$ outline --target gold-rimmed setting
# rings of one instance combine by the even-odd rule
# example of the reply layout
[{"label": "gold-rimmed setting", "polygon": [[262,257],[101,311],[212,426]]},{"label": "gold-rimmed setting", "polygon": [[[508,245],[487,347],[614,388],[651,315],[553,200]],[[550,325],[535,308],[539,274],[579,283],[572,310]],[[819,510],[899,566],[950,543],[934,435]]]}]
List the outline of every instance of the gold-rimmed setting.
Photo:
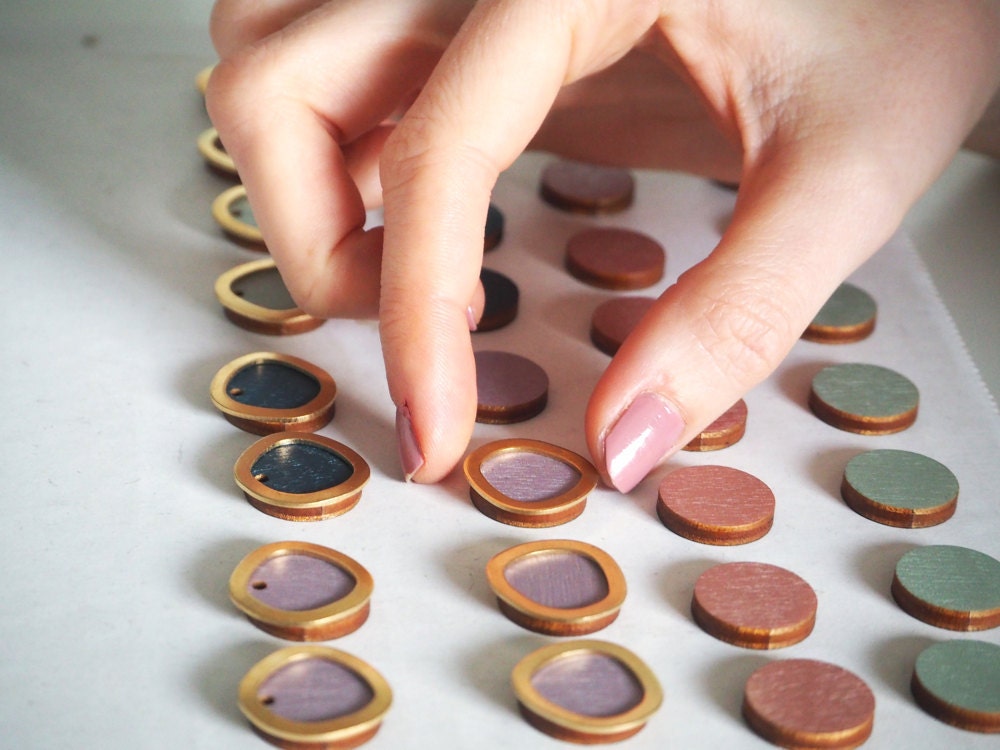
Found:
[{"label": "gold-rimmed setting", "polygon": [[[266,514],[287,520],[300,521],[321,520],[344,514],[356,506],[371,475],[370,467],[363,457],[348,446],[324,436],[308,433],[294,433],[280,432],[263,437],[243,452],[234,466],[234,479],[251,505]],[[350,476],[340,483],[310,492],[287,492],[269,485],[266,477],[255,473],[253,467],[262,456],[277,448],[296,444],[307,444],[316,446],[344,460],[352,469]]]},{"label": "gold-rimmed setting", "polygon": [[[368,618],[374,584],[371,574],[359,563],[347,555],[323,546],[306,542],[284,541],[262,546],[250,553],[236,566],[229,580],[229,593],[231,601],[255,626],[272,635],[294,641],[322,641],[341,637],[357,630]],[[287,610],[268,605],[250,593],[252,589],[260,588],[260,583],[255,581],[255,575],[262,565],[276,558],[291,555],[308,556],[333,565],[353,579],[355,586],[344,596],[320,607],[302,610]]]},{"label": "gold-rimmed setting", "polygon": [[[486,516],[505,524],[522,527],[548,527],[563,524],[579,516],[585,508],[588,495],[596,486],[598,479],[597,471],[589,461],[574,452],[546,442],[521,438],[512,438],[490,442],[471,452],[463,462],[463,470],[470,487],[470,498],[474,506]],[[518,452],[533,453],[559,461],[576,470],[580,477],[573,486],[555,495],[538,500],[524,501],[512,498],[497,489],[483,475],[483,463],[497,455]]]},{"label": "gold-rimmed setting", "polygon": [[[252,433],[262,435],[284,431],[311,432],[324,426],[333,418],[337,391],[336,383],[330,375],[320,368],[298,357],[271,352],[256,352],[239,357],[222,367],[215,375],[210,385],[210,393],[213,404],[233,425]],[[244,369],[260,364],[279,364],[300,372],[313,379],[318,387],[316,395],[306,402],[293,408],[274,408],[242,403],[234,398],[230,384],[233,378]]]},{"label": "gold-rimmed setting", "polygon": [[[497,554],[486,565],[486,575],[490,586],[496,596],[500,609],[506,617],[522,627],[543,634],[561,636],[578,636],[593,633],[611,624],[617,617],[626,596],[626,581],[620,568],[610,555],[595,546],[575,540],[545,540],[516,545]],[[530,557],[564,553],[580,556],[594,563],[603,575],[607,588],[606,594],[598,600],[584,606],[565,608],[550,606],[535,601],[514,587],[506,577],[507,568],[512,564]]]},{"label": "gold-rimmed setting", "polygon": [[[238,706],[256,732],[271,743],[283,748],[293,748],[305,750],[321,750],[357,747],[375,736],[392,702],[391,688],[379,672],[362,660],[338,649],[316,645],[298,645],[281,649],[267,656],[252,667],[241,681],[238,692]],[[268,696],[261,694],[261,688],[267,679],[284,668],[307,659],[322,659],[349,670],[368,685],[373,695],[372,699],[360,709],[344,715],[321,721],[298,721],[280,716],[268,708]]]},{"label": "gold-rimmed setting", "polygon": [[247,200],[247,193],[245,187],[241,184],[229,188],[221,193],[212,203],[212,216],[226,234],[241,244],[247,245],[254,249],[264,249],[264,242],[262,233],[256,225],[242,220],[236,216],[232,209],[233,204]]},{"label": "gold-rimmed setting", "polygon": [[[638,733],[662,704],[663,692],[656,677],[640,658],[625,648],[605,641],[586,639],[546,645],[527,655],[514,667],[511,677],[513,689],[523,716],[532,726],[553,737],[582,744],[610,743],[626,739]],[[615,660],[633,676],[641,688],[642,696],[634,706],[620,713],[604,716],[589,716],[565,708],[544,697],[534,686],[533,678],[540,670],[558,660],[587,654],[599,654]]]},{"label": "gold-rimmed setting", "polygon": [[210,127],[202,132],[197,139],[197,148],[209,167],[224,176],[233,177],[238,175],[234,161],[224,148],[216,128]]},{"label": "gold-rimmed setting", "polygon": [[223,273],[216,280],[214,290],[227,318],[240,327],[258,333],[273,335],[290,335],[311,331],[323,324],[324,320],[309,315],[297,307],[276,309],[257,304],[239,295],[234,289],[234,285],[243,279],[258,273],[277,272],[274,260],[269,257],[241,264]]}]

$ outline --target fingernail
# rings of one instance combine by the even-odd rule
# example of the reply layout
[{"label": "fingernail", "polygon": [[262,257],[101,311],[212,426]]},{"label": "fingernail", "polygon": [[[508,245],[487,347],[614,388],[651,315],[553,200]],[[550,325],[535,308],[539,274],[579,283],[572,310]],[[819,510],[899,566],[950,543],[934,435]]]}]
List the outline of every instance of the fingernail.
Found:
[{"label": "fingernail", "polygon": [[478,326],[473,308],[470,306],[466,308],[466,312],[467,320],[470,332],[474,332],[477,330]]},{"label": "fingernail", "polygon": [[643,393],[636,398],[622,414],[605,437],[604,450],[607,472],[614,487],[624,494],[631,491],[677,442],[684,430],[685,425],[680,415],[659,396],[652,393]]},{"label": "fingernail", "polygon": [[401,465],[404,473],[405,482],[409,482],[424,464],[424,459],[417,442],[413,427],[410,411],[405,404],[397,408],[396,419],[396,433]]}]

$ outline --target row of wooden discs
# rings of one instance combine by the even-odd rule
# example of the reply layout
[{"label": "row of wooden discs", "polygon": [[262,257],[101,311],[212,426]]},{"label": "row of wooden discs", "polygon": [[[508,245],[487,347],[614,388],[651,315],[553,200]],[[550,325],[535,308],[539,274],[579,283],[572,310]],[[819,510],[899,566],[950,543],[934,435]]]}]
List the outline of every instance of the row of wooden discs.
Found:
[{"label": "row of wooden discs", "polygon": [[[574,276],[597,286],[618,289],[640,288],[656,282],[662,277],[664,255],[661,247],[651,238],[626,230],[589,230],[573,238],[567,248],[566,266]],[[470,478],[471,494],[477,507],[498,520],[519,525],[552,525],[552,521],[561,523],[577,515],[582,509],[582,503],[577,503],[580,507],[568,514],[562,511],[551,514],[545,522],[537,523],[545,514],[529,513],[530,522],[524,523],[523,505],[527,504],[533,512],[540,509],[537,484],[529,482],[527,491],[530,496],[517,500],[497,491],[496,485],[504,486],[504,477],[512,473],[501,468],[506,464],[518,464],[512,476],[522,476],[525,462],[538,464],[551,470],[552,466],[565,459],[565,455],[552,456],[550,449],[561,452],[553,446],[539,447],[539,453],[527,450],[521,441],[511,441],[500,450],[495,446],[485,446],[476,460],[466,462],[466,473]],[[889,379],[888,392],[899,393],[899,376],[885,369],[853,364],[851,373],[841,373],[834,377],[828,374],[826,383],[819,379],[815,382],[810,400],[813,410],[827,421],[841,428],[864,433],[880,433],[897,431],[910,425],[916,415],[916,393],[911,383],[912,398],[903,399],[902,409],[898,403],[890,415],[859,413],[859,409],[841,408],[845,389],[849,402],[851,389],[857,389],[859,374],[865,390],[871,390],[872,382]],[[269,283],[271,299],[279,299],[279,304],[257,304],[247,296],[247,281],[260,280],[274,274],[272,262],[263,260],[238,268],[220,278],[216,288],[230,318],[245,327],[268,333],[287,333],[311,329],[320,323],[294,309],[290,298],[280,284]],[[939,502],[928,504],[926,497],[915,508],[911,502],[881,503],[855,488],[855,482],[849,481],[850,469],[845,472],[843,494],[848,503],[862,514],[887,524],[912,527],[930,525],[947,519],[953,513],[957,496],[957,483],[946,469],[930,459],[901,451],[873,451],[860,457],[871,463],[884,464],[886,460],[921,464],[921,469],[944,477],[936,484],[946,486],[942,492],[928,494],[936,496]],[[540,193],[549,202],[561,208],[589,212],[628,205],[631,200],[630,178],[626,173],[601,170],[585,165],[575,165],[571,163],[557,163],[544,174]],[[487,407],[480,406],[480,422],[514,422],[533,416],[544,408],[547,378],[542,370],[528,360],[504,352],[484,352],[492,361],[477,362],[479,371],[504,374],[497,382],[520,383],[521,396],[527,394],[528,398],[510,398],[511,388],[506,388],[506,396],[487,401]],[[721,467],[692,467],[673,474],[677,485],[673,490],[661,488],[658,511],[665,524],[684,536],[709,543],[739,543],[758,538],[769,529],[773,514],[765,520],[757,519],[749,524],[708,523],[708,538],[698,538],[704,531],[705,524],[687,514],[671,509],[668,498],[672,496],[684,502],[691,500],[691,494],[683,489],[683,473],[701,469],[714,472],[729,471],[755,481],[754,477]],[[874,303],[868,295],[854,287],[843,285],[817,317],[804,336],[813,340],[839,343],[865,338],[874,327]],[[651,298],[620,297],[610,300],[599,307],[593,315],[591,335],[595,345],[612,355],[624,338],[653,303]],[[487,293],[487,307],[480,325],[480,330],[487,330],[507,324],[516,316],[518,292],[515,284],[508,278],[496,272],[485,270],[482,278]],[[712,618],[704,605],[699,603],[697,593],[691,607],[696,619],[707,630],[730,642],[751,647],[776,647],[797,642],[811,631],[815,613],[815,607],[807,628],[800,624],[780,639],[770,640],[764,637],[765,646],[739,642],[739,638],[731,636],[733,632],[747,631],[747,627]],[[595,730],[594,737],[611,738],[606,727],[597,731],[592,724],[587,728],[579,724],[581,717],[587,725],[587,710],[568,713],[561,711],[555,721],[525,708],[523,700],[522,707],[533,724],[557,736],[584,741]],[[739,439],[745,428],[746,407],[741,402],[688,447],[692,449],[708,450],[724,447]],[[763,693],[750,687],[766,684],[762,679],[748,681],[746,713],[750,724],[777,743],[787,742],[792,734],[796,743],[803,740],[802,727],[794,728],[794,722],[782,726],[769,726],[762,713],[753,709],[755,703],[766,704]],[[937,605],[925,603],[919,596],[911,595],[903,584],[898,583],[898,579],[894,582],[893,593],[902,605],[905,600],[914,615],[920,616],[917,612],[931,613],[930,621],[938,619],[934,624],[960,629],[968,614],[960,611],[943,618],[953,624],[942,622]],[[940,717],[955,723],[956,703],[938,699],[934,693],[923,688],[919,669],[914,672],[914,692],[921,704]],[[216,202],[216,216],[234,213],[253,216],[238,189]],[[486,249],[490,249],[498,244],[503,232],[503,217],[497,208],[491,205],[484,237]],[[570,494],[574,496],[581,494],[579,479],[574,473],[587,473],[581,466],[587,462],[575,455],[566,463],[575,470],[568,472]],[[627,730],[621,730],[622,724],[619,720],[616,732],[625,731],[627,736],[640,728],[641,724],[633,726],[630,712],[617,710],[611,713],[621,719],[627,714],[629,718]],[[518,611],[498,592],[501,608],[516,621]],[[979,624],[975,629],[992,626],[982,624],[989,621],[989,613],[979,612],[967,622]],[[521,506],[512,513],[495,503],[499,494],[500,505],[512,499]],[[986,732],[995,719],[986,711],[986,720],[978,719],[981,728]],[[639,662],[638,671],[633,673],[642,684],[646,675],[652,676]],[[494,394],[505,392],[502,385],[491,388],[487,384],[479,391]],[[864,478],[872,476],[871,469],[855,468],[854,475]],[[513,589],[514,595],[529,603],[529,608],[539,603]],[[618,198],[609,199],[607,195],[608,185],[617,185]],[[844,735],[857,745],[859,727]],[[781,674],[780,683],[785,684],[789,678],[786,667],[774,672]],[[557,654],[562,660],[570,651],[578,653],[574,646],[568,649],[559,649]],[[285,318],[276,325],[260,319],[268,316]],[[521,618],[528,617],[525,627],[531,627],[531,622],[544,622],[522,612]],[[526,683],[543,685],[553,680],[542,679],[535,677]],[[957,712],[965,717],[963,726],[973,729],[965,710]],[[802,666],[803,674],[817,668],[818,663]],[[306,317],[295,325],[287,325],[290,317]],[[628,200],[621,199],[621,186],[628,186]],[[512,495],[525,488],[506,486]],[[980,664],[988,664],[990,660],[980,656],[975,660]],[[956,548],[963,554],[981,555],[973,551]],[[811,708],[808,713],[814,718],[817,714],[818,708]],[[556,611],[566,615],[567,607],[556,607]],[[490,403],[501,403],[491,414]],[[842,671],[832,665],[823,665],[821,672],[827,668]],[[599,647],[594,645],[578,652],[584,653]],[[547,493],[551,491],[552,482],[544,483]],[[607,620],[608,616],[605,612],[595,620]],[[551,580],[553,571],[545,573],[545,580]],[[583,487],[583,499],[592,485]],[[491,464],[495,465],[493,470],[480,471]],[[947,488],[954,484],[954,491],[949,496]],[[650,700],[639,700],[649,709]],[[969,641],[977,647],[989,645]],[[353,494],[355,503],[361,487]],[[586,658],[592,661],[598,658],[592,654]],[[627,662],[635,660],[634,655],[629,655]],[[469,463],[476,467],[470,474]],[[938,711],[931,710],[933,705],[938,705]],[[592,631],[571,631],[566,634]],[[752,694],[758,696],[756,701],[751,699]],[[799,638],[793,635],[804,631]],[[227,221],[219,221],[226,228]],[[870,719],[866,731],[870,733]],[[611,619],[618,614],[616,608]],[[613,648],[612,643],[603,645]],[[245,241],[251,237],[240,237]],[[524,455],[533,456],[525,460]],[[878,487],[884,490],[884,483]],[[887,454],[900,454],[891,457]]]}]

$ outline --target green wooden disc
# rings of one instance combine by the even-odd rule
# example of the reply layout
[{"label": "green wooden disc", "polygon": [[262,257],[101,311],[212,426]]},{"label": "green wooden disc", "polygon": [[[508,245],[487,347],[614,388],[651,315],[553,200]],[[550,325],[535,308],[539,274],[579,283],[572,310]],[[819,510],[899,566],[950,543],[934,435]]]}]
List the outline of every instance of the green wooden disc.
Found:
[{"label": "green wooden disc", "polygon": [[921,528],[941,523],[954,515],[959,489],[958,479],[947,467],[935,460],[920,454],[902,450],[883,449],[866,452],[856,456],[849,461],[844,472],[841,493],[848,505],[862,516],[887,525],[909,528]]},{"label": "green wooden disc", "polygon": [[816,315],[804,333],[804,339],[826,343],[847,343],[864,339],[874,330],[877,311],[875,300],[865,291],[849,283],[842,283]]},{"label": "green wooden disc", "polygon": [[829,424],[840,429],[861,434],[886,434],[906,429],[916,420],[919,396],[916,386],[908,378],[890,369],[872,364],[849,363],[829,366],[820,371],[813,379],[809,404],[816,415]]},{"label": "green wooden disc", "polygon": [[1000,732],[1000,646],[989,642],[970,640],[954,640],[933,645],[923,651],[916,660],[911,687],[916,700],[928,713],[950,724],[975,731],[988,732]]},{"label": "green wooden disc", "polygon": [[964,631],[983,630],[1000,625],[1000,561],[982,552],[962,547],[947,545],[932,545],[914,549],[904,554],[897,564],[892,585],[892,594],[901,607],[916,618],[935,626]]}]

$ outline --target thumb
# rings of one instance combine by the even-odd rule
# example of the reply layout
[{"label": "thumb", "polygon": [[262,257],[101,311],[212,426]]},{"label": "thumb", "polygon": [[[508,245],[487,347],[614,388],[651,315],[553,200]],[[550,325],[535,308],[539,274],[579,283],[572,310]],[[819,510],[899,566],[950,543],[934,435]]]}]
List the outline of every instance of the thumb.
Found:
[{"label": "thumb", "polygon": [[830,294],[850,272],[885,243],[903,216],[899,202],[871,176],[878,173],[849,156],[818,169],[816,155],[792,153],[766,160],[763,167],[745,173],[732,223],[711,256],[683,274],[658,300],[622,346],[595,388],[585,417],[589,448],[609,484],[628,493],[665,457],[674,453],[777,367]]}]

